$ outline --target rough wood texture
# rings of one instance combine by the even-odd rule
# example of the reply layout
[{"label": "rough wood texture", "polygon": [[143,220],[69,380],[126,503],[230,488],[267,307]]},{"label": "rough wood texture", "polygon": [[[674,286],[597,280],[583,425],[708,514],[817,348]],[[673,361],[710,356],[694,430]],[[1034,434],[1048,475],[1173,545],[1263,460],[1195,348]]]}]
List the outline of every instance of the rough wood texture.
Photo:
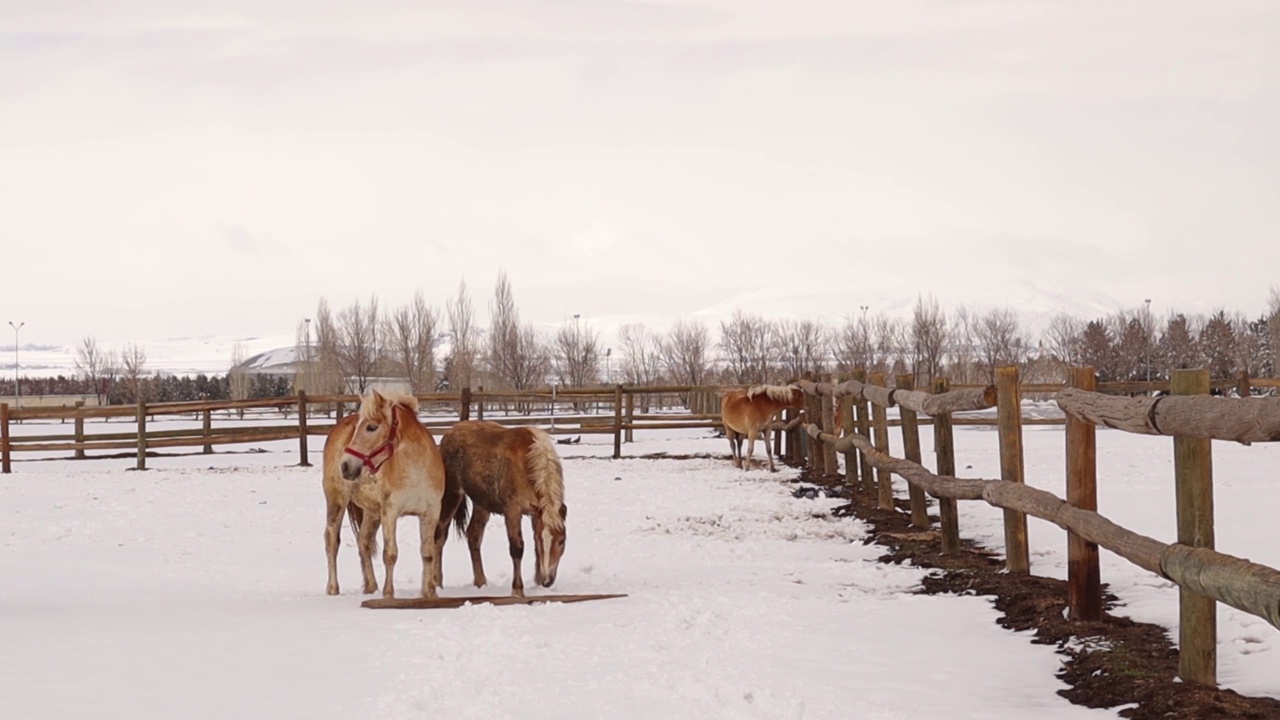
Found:
[{"label": "rough wood texture", "polygon": [[[821,422],[824,432],[833,433],[835,427],[833,401],[827,397],[820,398]],[[838,470],[838,463],[835,450],[831,446],[823,444],[822,449],[822,463],[824,474],[829,477],[837,475]]]},{"label": "rough wood texture", "polygon": [[614,439],[613,458],[618,459],[622,457],[623,423],[623,386],[619,384],[615,386],[614,397]]},{"label": "rough wood texture", "polygon": [[0,473],[7,474],[11,473],[11,454],[10,431],[10,409],[8,403],[0,403]]},{"label": "rough wood texture", "polygon": [[1167,544],[1124,528],[1096,512],[1075,507],[1050,493],[1021,484],[989,479],[964,479],[936,475],[920,465],[880,453],[865,436],[854,434],[839,438],[821,433],[818,427],[810,424],[804,427],[808,434],[843,451],[849,445],[856,447],[876,468],[883,467],[924,488],[930,495],[961,500],[983,500],[996,507],[1014,509],[1050,522],[1108,550],[1142,568],[1237,609],[1260,617],[1280,630],[1280,571],[1214,550]]},{"label": "rough wood texture", "polygon": [[146,456],[147,448],[146,425],[146,404],[140,401],[136,407],[137,434],[136,445],[137,450],[136,461],[136,469],[141,471],[146,469]]},{"label": "rough wood texture", "polygon": [[893,399],[899,406],[925,415],[934,416],[947,413],[986,409],[997,405],[997,391],[994,384],[979,388],[969,388],[948,392],[936,393],[898,389],[893,394]]},{"label": "rough wood texture", "polygon": [[[850,396],[854,403],[856,415],[856,433],[866,437],[871,437],[870,422],[870,412],[866,401],[860,394]],[[863,452],[859,452],[859,460],[861,484],[863,491],[870,493],[874,491],[875,487],[872,465]],[[853,381],[861,383],[866,380],[867,375],[865,369],[855,369]]]},{"label": "rough wood texture", "polygon": [[878,373],[871,376],[871,380],[862,390],[862,395],[871,402],[874,407],[878,407],[883,409],[890,408],[895,406],[894,395],[895,391],[875,382],[875,378],[880,377],[883,381],[883,374]]},{"label": "rough wood texture", "polygon": [[[852,397],[846,396],[838,399],[838,411],[844,435],[855,431],[855,423]],[[845,485],[852,487],[858,486],[859,478],[859,459],[856,449],[850,449],[844,453],[845,469]]]},{"label": "rough wood texture", "polygon": [[[203,434],[206,438],[212,436],[212,415],[210,410],[205,410],[203,413]],[[211,444],[205,444],[202,450],[204,454],[213,454],[213,448]]]},{"label": "rough wood texture", "polygon": [[500,606],[513,605],[529,605],[547,603],[573,603],[593,600],[610,599],[627,597],[627,594],[563,594],[561,595],[540,595],[519,597],[507,596],[440,597],[432,598],[376,598],[363,601],[361,607],[373,609],[433,609],[456,608],[476,604],[487,604]]},{"label": "rough wood texture", "polygon": [[[1073,533],[1068,534],[1068,606],[1071,619],[1089,622],[1101,620],[1103,611],[1098,546]],[[1066,430],[1066,496],[1069,503],[1080,509],[1097,511],[1097,496],[1096,427],[1086,421],[1068,418]],[[1092,367],[1069,369],[1067,382],[1072,387],[1088,391],[1096,389],[1096,375]]]},{"label": "rough wood texture", "polygon": [[[83,410],[83,401],[77,401],[76,405],[77,413],[74,422],[75,443],[83,443],[85,439],[84,428],[84,417],[81,411]],[[85,454],[83,449],[76,449],[73,454],[73,459],[85,459]]]},{"label": "rough wood texture", "polygon": [[[1215,544],[1212,481],[1211,440],[1201,437],[1175,437],[1173,443],[1177,514],[1178,542],[1189,547],[1212,549]],[[1179,675],[1184,681],[1216,686],[1216,646],[1217,638],[1216,609],[1214,601],[1185,587],[1180,588],[1179,652]],[[1209,393],[1209,375],[1207,370],[1176,370],[1170,375],[1173,396],[1189,396]]]},{"label": "rough wood texture", "polygon": [[[955,469],[954,441],[950,413],[941,413],[934,417],[934,438],[937,474],[941,476],[954,476]],[[957,501],[952,498],[939,498],[939,509],[941,540],[941,546],[943,554],[958,554],[961,550],[959,531]],[[934,378],[932,390],[936,393],[943,394],[949,392],[949,381],[945,378]]]},{"label": "rough wood texture", "polygon": [[310,467],[308,445],[307,415],[308,413],[306,390],[299,390],[297,395],[298,401],[299,433],[298,432],[300,461],[298,466],[305,467]]},{"label": "rough wood texture", "polygon": [[[871,408],[874,430],[875,448],[885,454],[889,453],[890,447],[886,411],[886,406],[872,400]],[[891,473],[887,468],[878,467],[875,474],[876,478],[877,497],[878,507],[883,510],[894,510]],[[869,389],[874,386],[883,389],[884,377],[883,373],[874,373],[869,376],[869,382],[865,389]]]},{"label": "rough wood texture", "polygon": [[[997,401],[1001,473],[1002,480],[1020,484],[1024,482],[1024,468],[1020,401],[1021,397],[1019,371],[1016,366],[996,368],[995,374],[998,397]],[[1012,574],[1030,574],[1027,520],[1025,514],[1006,508],[1004,515],[1004,529],[1006,549],[1006,570]]]},{"label": "rough wood texture", "polygon": [[[904,455],[907,460],[919,464],[922,460],[920,440],[916,412],[901,405],[900,410]],[[908,483],[909,500],[912,526],[924,531],[931,527],[927,511],[927,500],[923,489],[915,484]],[[898,388],[914,388],[915,379],[913,374],[904,374],[896,376],[895,383]],[[896,397],[901,390],[894,392]]]},{"label": "rough wood texture", "polygon": [[1140,397],[1116,397],[1069,388],[1059,392],[1056,403],[1068,415],[1102,426],[1142,434],[1218,439],[1245,443],[1280,441],[1280,398],[1229,398],[1204,395],[1180,396],[1176,394],[1160,398]]}]

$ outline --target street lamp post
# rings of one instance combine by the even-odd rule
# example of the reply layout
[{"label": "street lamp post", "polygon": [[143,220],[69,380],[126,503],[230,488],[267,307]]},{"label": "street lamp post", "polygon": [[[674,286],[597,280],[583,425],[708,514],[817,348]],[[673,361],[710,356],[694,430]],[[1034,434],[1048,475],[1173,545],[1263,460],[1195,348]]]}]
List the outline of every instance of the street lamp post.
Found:
[{"label": "street lamp post", "polygon": [[25,325],[25,321],[15,324],[12,320],[7,323],[14,329],[15,337],[14,349],[15,361],[14,365],[15,379],[15,407],[20,407],[19,363],[19,330]]}]

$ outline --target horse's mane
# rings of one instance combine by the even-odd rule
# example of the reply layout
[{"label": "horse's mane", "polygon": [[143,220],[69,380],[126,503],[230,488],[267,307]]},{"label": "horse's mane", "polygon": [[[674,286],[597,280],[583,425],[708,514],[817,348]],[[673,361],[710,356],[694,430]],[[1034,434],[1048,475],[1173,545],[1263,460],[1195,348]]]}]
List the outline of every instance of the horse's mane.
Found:
[{"label": "horse's mane", "polygon": [[[415,416],[418,414],[419,406],[416,396],[402,393],[381,393],[389,407],[393,408],[399,406],[409,411]],[[359,412],[360,416],[368,419],[372,410],[371,404],[374,398],[373,394],[371,393],[363,397]]]},{"label": "horse's mane", "polygon": [[534,492],[540,500],[542,520],[547,527],[553,530],[561,530],[564,526],[564,520],[559,512],[563,504],[564,486],[561,462],[551,437],[543,430],[536,428],[530,428],[533,441],[527,453],[527,467],[532,481]]},{"label": "horse's mane", "polygon": [[798,389],[796,386],[790,385],[783,386],[762,384],[750,387],[746,392],[746,396],[748,400],[759,394],[764,394],[770,399],[781,402],[790,402],[792,399],[792,394],[794,390]]}]

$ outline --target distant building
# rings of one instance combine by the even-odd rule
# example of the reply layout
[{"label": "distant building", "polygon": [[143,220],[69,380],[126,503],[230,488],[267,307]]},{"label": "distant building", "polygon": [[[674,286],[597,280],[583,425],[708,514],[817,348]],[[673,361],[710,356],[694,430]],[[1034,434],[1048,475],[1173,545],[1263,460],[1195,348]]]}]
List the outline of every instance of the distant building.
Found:
[{"label": "distant building", "polygon": [[[265,376],[271,380],[284,379],[292,385],[296,377],[306,369],[307,359],[300,358],[296,347],[284,347],[257,354],[231,368],[231,373],[241,372],[252,377]],[[377,389],[382,392],[395,393],[412,393],[412,387],[408,379],[393,377],[378,377],[368,379],[367,389]],[[356,394],[360,391],[348,378],[347,384],[349,393]]]}]

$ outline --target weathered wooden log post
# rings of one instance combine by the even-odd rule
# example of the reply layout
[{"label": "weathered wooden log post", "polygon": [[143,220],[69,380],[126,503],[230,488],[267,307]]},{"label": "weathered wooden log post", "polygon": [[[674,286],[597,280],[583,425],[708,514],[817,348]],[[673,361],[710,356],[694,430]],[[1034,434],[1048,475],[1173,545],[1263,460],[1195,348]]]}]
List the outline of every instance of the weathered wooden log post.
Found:
[{"label": "weathered wooden log post", "polygon": [[202,431],[206,442],[202,450],[203,454],[213,454],[213,446],[207,442],[212,434],[212,411],[206,408],[203,412],[203,422]]},{"label": "weathered wooden log post", "polygon": [[[917,413],[899,404],[900,417],[905,459],[920,464],[922,459]],[[924,490],[916,485],[908,483],[909,499],[912,525],[918,529],[927,530],[930,526],[927,500]],[[914,391],[915,379],[913,374],[902,374],[895,377],[896,388]]]},{"label": "weathered wooden log post", "polygon": [[470,419],[471,403],[471,388],[468,386],[462,388],[460,392],[459,407],[459,421],[466,421]]},{"label": "weathered wooden log post", "polygon": [[[1066,422],[1066,498],[1068,503],[1081,509],[1097,512],[1097,494],[1096,429],[1093,424],[1068,415]],[[1068,533],[1068,606],[1071,619],[1088,622],[1101,621],[1103,612],[1098,545],[1088,541],[1073,533]],[[1096,391],[1096,375],[1093,367],[1078,367],[1068,370],[1067,386],[1091,392]]]},{"label": "weathered wooden log post", "polygon": [[626,415],[626,428],[624,441],[627,443],[633,443],[634,422],[635,408],[635,392],[628,392],[626,395],[626,405],[625,409]]},{"label": "weathered wooden log post", "polygon": [[[871,434],[868,407],[866,398],[859,394],[854,405],[856,416],[856,433],[864,437],[871,438]],[[869,493],[875,492],[875,484],[872,467],[869,458],[860,451],[859,455],[860,477],[863,490]],[[865,369],[860,368],[855,370],[854,375],[856,381],[864,384],[867,380],[867,373]]]},{"label": "weathered wooden log post", "polygon": [[140,399],[137,402],[136,413],[137,419],[137,447],[136,470],[146,470],[146,453],[147,449],[146,428],[146,405],[144,401]]},{"label": "weathered wooden log post", "polygon": [[1252,393],[1251,388],[1251,379],[1247,369],[1239,372],[1237,380],[1237,393],[1240,398],[1246,398],[1251,397]]},{"label": "weathered wooden log post", "polygon": [[75,404],[74,431],[75,442],[77,446],[73,454],[73,459],[85,459],[86,455],[83,445],[85,441],[84,424],[84,400],[77,400]]},{"label": "weathered wooden log post", "polygon": [[623,385],[617,384],[614,391],[613,407],[614,411],[614,443],[613,458],[617,459],[621,457],[621,452],[623,433]]},{"label": "weathered wooden log post", "polygon": [[[1207,438],[1175,437],[1173,441],[1177,514],[1177,541],[1191,547],[1213,549],[1215,545],[1211,440]],[[1179,676],[1185,681],[1216,687],[1216,649],[1217,633],[1215,601],[1180,587],[1179,651]],[[1174,370],[1171,375],[1171,395],[1209,394],[1210,386],[1208,370]]]},{"label": "weathered wooden log post", "polygon": [[[806,460],[806,466],[814,473],[823,472],[823,460],[822,443],[814,440],[806,433],[801,435],[801,441],[805,450]],[[821,426],[822,418],[821,396],[817,394],[806,394],[804,411],[808,422]],[[806,373],[806,379],[812,380],[812,376]]]},{"label": "weathered wooden log post", "polygon": [[297,399],[299,423],[299,446],[300,460],[299,465],[302,467],[310,467],[308,443],[308,411],[306,390],[300,389],[297,392]]},{"label": "weathered wooden log post", "polygon": [[[838,408],[839,414],[843,428],[842,436],[856,432],[853,413],[853,398],[847,395],[840,398]],[[855,448],[844,451],[845,469],[845,484],[851,489],[857,488],[858,482],[859,457]]]},{"label": "weathered wooden log post", "polygon": [[0,473],[7,474],[11,473],[11,452],[10,429],[10,412],[8,403],[0,403]]},{"label": "weathered wooden log post", "polygon": [[482,421],[484,420],[485,412],[485,403],[483,395],[485,386],[481,385],[477,387],[478,393],[475,398],[476,408],[476,419]]},{"label": "weathered wooden log post", "polygon": [[[890,454],[890,446],[886,408],[877,402],[871,402],[872,421],[874,428],[874,445],[875,449],[886,454]],[[882,468],[877,468],[875,472],[877,490],[878,508],[885,510],[894,510],[892,487],[892,473]],[[867,380],[869,385],[881,387],[885,387],[885,377],[883,373],[872,373]]]},{"label": "weathered wooden log post", "polygon": [[[933,416],[936,464],[937,474],[941,476],[954,477],[956,471],[951,413],[941,413]],[[941,549],[944,554],[958,554],[961,550],[958,522],[958,510],[956,498],[938,498],[939,508],[941,539]],[[951,389],[948,378],[935,378],[931,390],[937,394],[946,393]]]},{"label": "weathered wooden log post", "polygon": [[[832,396],[820,395],[816,397],[820,405],[821,426],[824,433],[833,434],[835,429],[833,401]],[[832,477],[836,475],[838,470],[838,463],[834,446],[827,443],[820,443],[822,452],[822,468],[825,476]]]},{"label": "weathered wooden log post", "polygon": [[[1017,365],[996,368],[995,375],[998,398],[997,402],[1001,471],[1001,478],[1008,482],[1025,483],[1022,440],[1020,379]],[[1029,555],[1027,537],[1027,519],[1024,513],[1006,508],[1003,512],[1006,549],[1006,570],[1012,574],[1029,574]]]}]

